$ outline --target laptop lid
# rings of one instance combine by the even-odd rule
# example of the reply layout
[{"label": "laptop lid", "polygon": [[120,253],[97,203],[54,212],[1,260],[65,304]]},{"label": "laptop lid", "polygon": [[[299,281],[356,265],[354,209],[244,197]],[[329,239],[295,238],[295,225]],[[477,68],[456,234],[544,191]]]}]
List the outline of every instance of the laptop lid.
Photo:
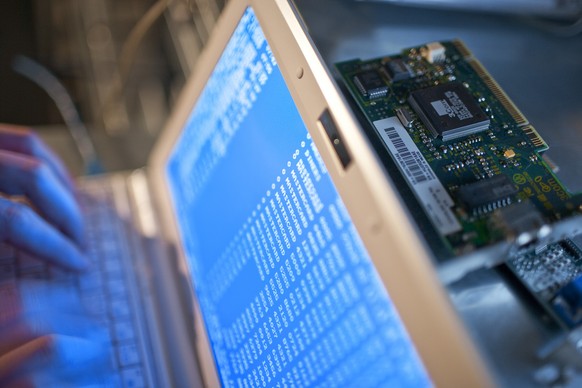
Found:
[{"label": "laptop lid", "polygon": [[232,385],[319,384],[373,386],[381,382],[410,386],[486,386],[491,381],[440,285],[424,245],[392,185],[308,37],[291,3],[285,0],[270,1],[232,0],[228,5],[194,73],[188,81],[150,162],[150,174],[168,238],[176,244],[180,253],[179,270],[190,280],[197,319],[197,350],[207,384]]}]

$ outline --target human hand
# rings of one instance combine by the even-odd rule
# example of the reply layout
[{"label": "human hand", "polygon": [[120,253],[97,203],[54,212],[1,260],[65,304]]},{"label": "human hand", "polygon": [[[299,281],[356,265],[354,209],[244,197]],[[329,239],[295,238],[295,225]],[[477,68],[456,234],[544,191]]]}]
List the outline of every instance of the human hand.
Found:
[{"label": "human hand", "polygon": [[[15,247],[47,261],[71,270],[85,270],[89,265],[80,249],[83,244],[83,220],[75,197],[73,181],[59,160],[45,144],[30,130],[20,127],[0,124],[0,192],[5,195],[0,195],[0,242],[5,242]],[[26,200],[13,200],[16,196]]]},{"label": "human hand", "polygon": [[2,305],[0,312],[0,387],[50,387],[115,386],[110,361],[110,342],[106,329],[99,326],[85,314],[78,297],[65,287],[45,282],[32,281],[0,282],[0,298]]}]

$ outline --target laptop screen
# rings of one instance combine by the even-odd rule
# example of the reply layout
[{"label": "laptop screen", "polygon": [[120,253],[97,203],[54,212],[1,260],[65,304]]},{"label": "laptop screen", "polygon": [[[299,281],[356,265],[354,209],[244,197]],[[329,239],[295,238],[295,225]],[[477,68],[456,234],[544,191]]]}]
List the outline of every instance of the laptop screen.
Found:
[{"label": "laptop screen", "polygon": [[295,105],[253,10],[249,8],[245,12],[200,96],[170,156],[166,171],[186,256],[221,380],[227,386],[272,386],[276,385],[375,386],[381,384],[418,387],[430,385],[430,381],[354,227]]}]

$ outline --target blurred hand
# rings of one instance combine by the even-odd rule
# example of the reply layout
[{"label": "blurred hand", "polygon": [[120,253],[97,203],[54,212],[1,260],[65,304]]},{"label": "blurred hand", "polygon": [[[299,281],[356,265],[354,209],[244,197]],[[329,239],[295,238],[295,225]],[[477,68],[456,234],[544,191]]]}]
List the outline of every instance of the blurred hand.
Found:
[{"label": "blurred hand", "polygon": [[[22,280],[2,280],[0,284],[0,387],[86,387],[115,386],[108,379],[110,368],[110,343],[107,329],[100,327],[85,311],[75,291],[50,282]],[[0,124],[0,242],[4,242],[35,257],[66,269],[79,271],[88,268],[88,262],[82,252],[84,231],[82,217],[75,196],[75,188],[72,180],[59,160],[45,144],[30,130],[19,127]]]},{"label": "blurred hand", "polygon": [[111,376],[109,342],[106,329],[100,327],[85,314],[79,299],[65,288],[44,282],[23,281],[17,284],[13,282],[0,283],[0,299],[2,306],[0,313],[0,387],[88,387],[115,386]]},{"label": "blurred hand", "polygon": [[87,268],[88,262],[79,248],[83,245],[83,222],[74,193],[74,186],[72,180],[59,160],[52,152],[32,131],[25,128],[0,124],[0,240],[47,261],[71,270],[83,270]]}]

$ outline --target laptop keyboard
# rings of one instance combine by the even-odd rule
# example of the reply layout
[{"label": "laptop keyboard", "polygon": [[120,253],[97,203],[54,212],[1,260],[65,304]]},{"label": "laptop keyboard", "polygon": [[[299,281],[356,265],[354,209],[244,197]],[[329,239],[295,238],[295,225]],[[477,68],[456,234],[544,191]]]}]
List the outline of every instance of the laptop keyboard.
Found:
[{"label": "laptop keyboard", "polygon": [[103,184],[84,187],[88,192],[82,193],[80,200],[81,206],[86,218],[87,238],[87,253],[93,268],[88,272],[80,276],[45,263],[25,253],[15,250],[4,244],[0,244],[0,282],[20,279],[47,280],[78,293],[81,301],[92,317],[109,328],[109,341],[111,345],[111,354],[112,364],[118,376],[114,376],[115,385],[130,388],[141,388],[147,386],[147,380],[144,374],[143,350],[139,341],[139,328],[136,324],[136,313],[132,299],[132,291],[128,285],[128,275],[124,261],[128,255],[126,239],[122,224],[113,205],[112,194]]}]

